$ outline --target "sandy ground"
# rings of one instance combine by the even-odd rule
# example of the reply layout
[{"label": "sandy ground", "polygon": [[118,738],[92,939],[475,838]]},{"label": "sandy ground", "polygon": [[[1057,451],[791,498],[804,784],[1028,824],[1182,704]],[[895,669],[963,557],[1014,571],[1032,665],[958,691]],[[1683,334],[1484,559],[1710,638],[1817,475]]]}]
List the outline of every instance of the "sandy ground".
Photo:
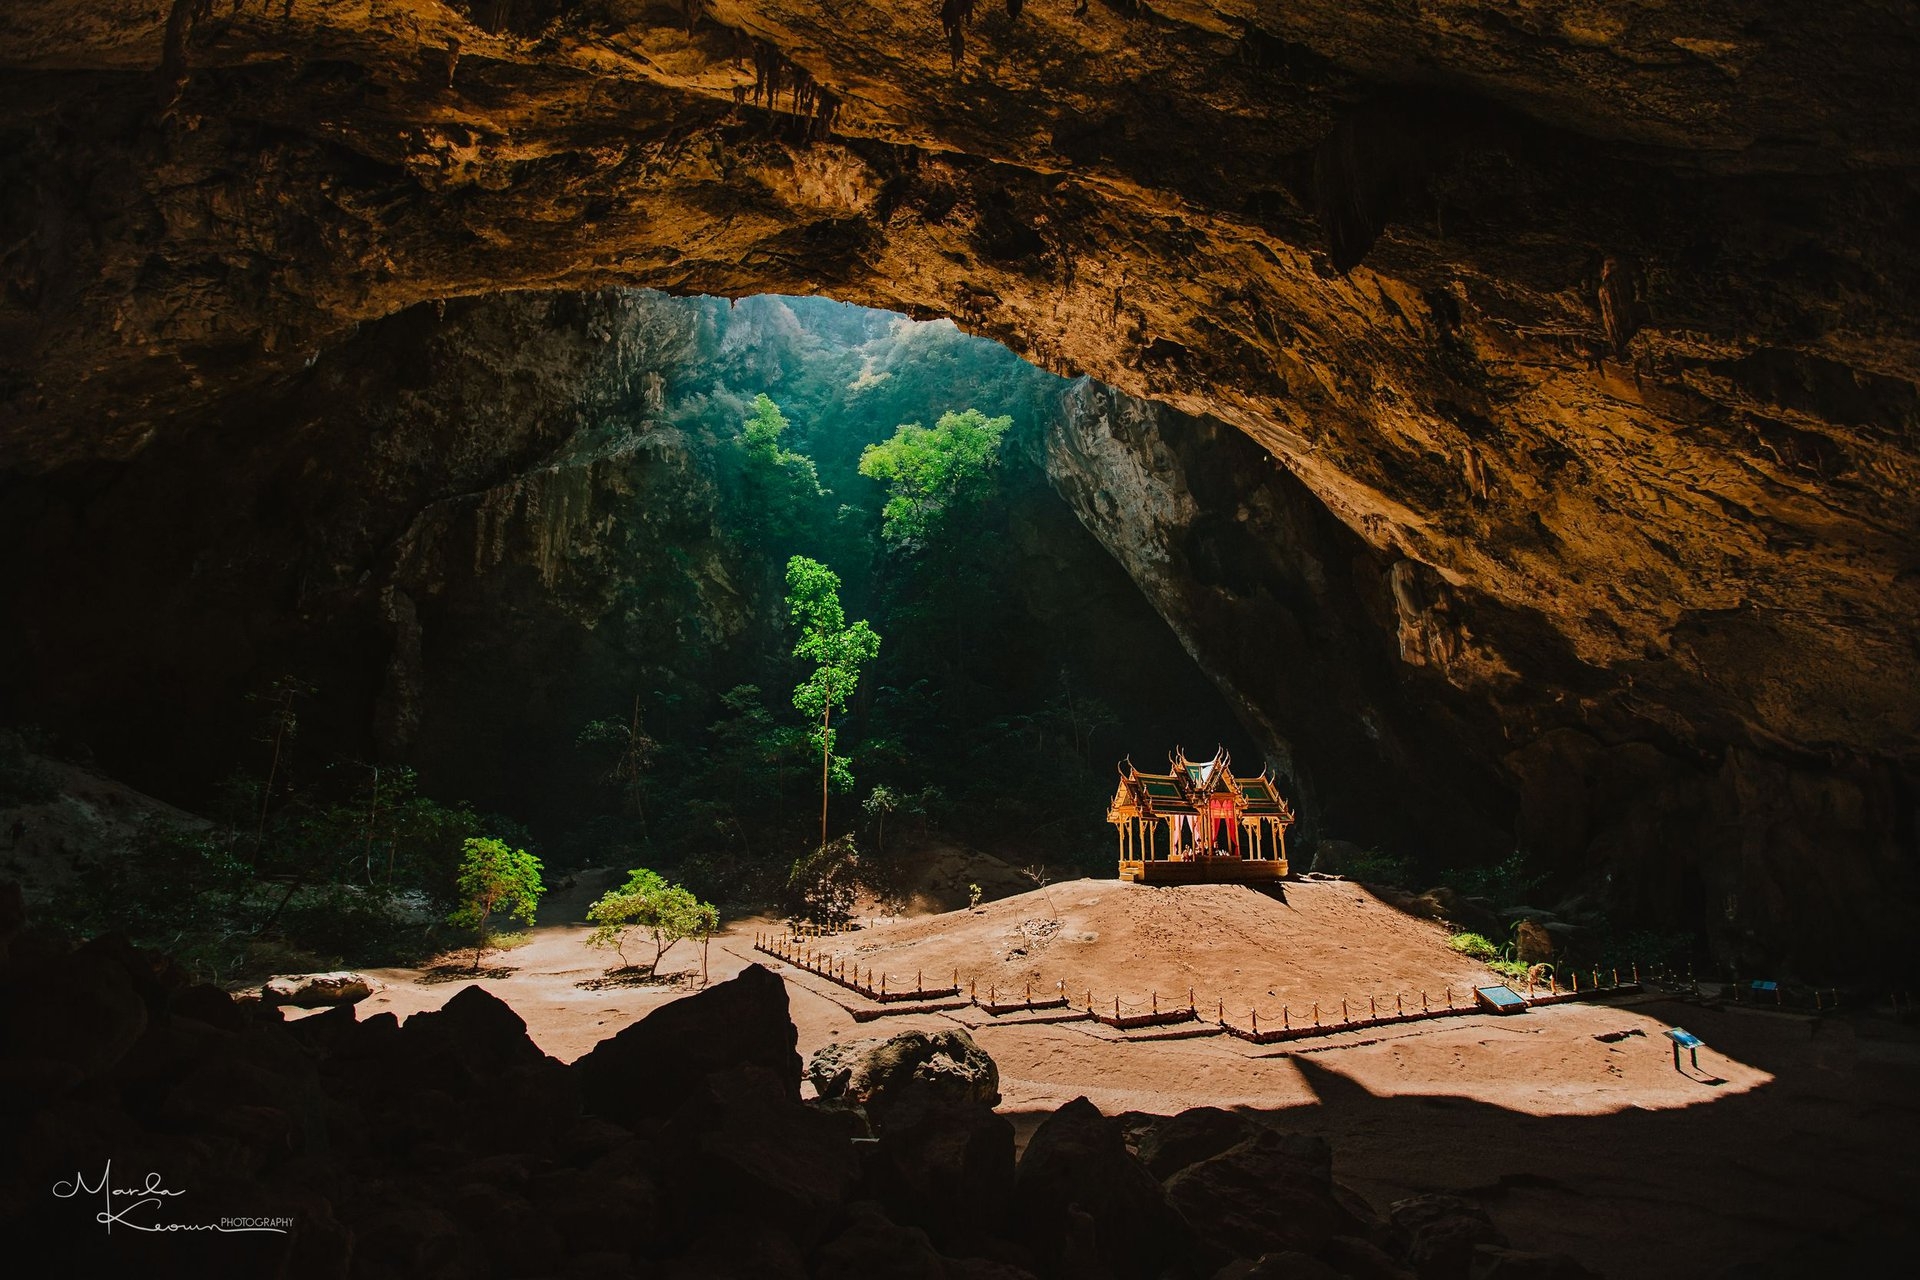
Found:
[{"label": "sandy ground", "polygon": [[[1513,1017],[1470,1016],[1263,1047],[1230,1038],[1139,1040],[1086,1023],[1031,1023],[966,1009],[856,1023],[848,1007],[863,1002],[816,976],[767,960],[787,981],[803,1055],[837,1040],[964,1022],[1000,1064],[1004,1109],[1025,1135],[1053,1107],[1083,1094],[1109,1113],[1220,1104],[1268,1114],[1285,1127],[1324,1133],[1333,1142],[1337,1175],[1379,1203],[1424,1190],[1475,1195],[1524,1247],[1565,1251],[1612,1275],[1697,1270],[1827,1248],[1824,1238],[1902,1219],[1920,1192],[1912,1151],[1919,1131],[1920,1036],[1907,1026],[1718,1010],[1656,997],[1538,1009]],[[894,975],[928,974],[1007,989],[1059,984],[1130,1004],[1193,985],[1198,1001],[1259,1008],[1263,1025],[1281,1009],[1486,982],[1485,971],[1447,951],[1442,932],[1345,883],[1289,883],[1283,899],[1238,887],[1151,888],[1082,879],[950,914],[884,922],[821,944]],[[595,885],[555,898],[528,943],[487,964],[513,968],[511,975],[480,981],[525,1017],[536,1043],[566,1061],[698,982],[700,950],[684,942],[666,957],[682,986],[589,989],[610,962],[573,922]],[[362,1015],[436,1008],[465,982],[415,970],[385,970]],[[708,950],[709,980],[720,981],[755,961],[751,938],[772,920],[734,920]],[[1699,1070],[1676,1070],[1663,1030],[1681,1024],[1706,1039]]]}]

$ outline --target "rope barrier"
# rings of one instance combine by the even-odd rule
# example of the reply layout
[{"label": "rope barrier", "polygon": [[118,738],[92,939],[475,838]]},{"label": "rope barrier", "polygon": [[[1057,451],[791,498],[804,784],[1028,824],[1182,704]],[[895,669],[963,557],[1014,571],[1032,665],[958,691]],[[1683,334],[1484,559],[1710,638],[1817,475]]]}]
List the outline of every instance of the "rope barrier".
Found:
[{"label": "rope barrier", "polygon": [[[1224,1033],[1259,1042],[1478,1012],[1477,1004],[1456,1005],[1450,984],[1443,989],[1444,1010],[1436,1006],[1427,992],[1421,990],[1419,1011],[1409,1010],[1408,994],[1394,989],[1392,1013],[1382,1013],[1382,995],[1369,993],[1367,1015],[1356,1019],[1350,997],[1340,999],[1340,1023],[1327,1027],[1318,1001],[1310,1005],[1312,1026],[1293,1027],[1290,1004],[1283,1004],[1279,1029],[1260,1030],[1258,1007],[1250,1008],[1247,1028],[1242,1029],[1226,1021],[1224,999],[1217,999],[1212,1029],[1198,1034]],[[888,973],[854,963],[849,978],[847,957],[800,945],[795,934],[782,937],[757,930],[753,946],[881,1004],[961,996],[959,969],[954,969],[950,986],[928,991],[923,970],[916,971],[913,989],[908,991]],[[1083,995],[1081,1015],[1124,1031],[1199,1020],[1197,988],[1189,986],[1186,1008],[1160,1009],[1157,989],[1151,989],[1146,1003],[1130,1003],[1116,992],[1110,1015],[1097,1005],[1089,988]],[[969,979],[964,1001],[994,1015],[1024,1010],[1073,1009],[1063,980],[1056,982],[1056,997],[1035,1002],[1032,980],[1025,980],[1019,1003],[999,1005],[997,986],[990,983],[987,1002],[978,999],[977,979]],[[1589,995],[1639,988],[1640,967],[1630,966],[1631,983],[1623,986],[1617,968],[1609,971],[1610,985],[1603,986],[1599,969],[1590,970]],[[1530,972],[1527,995],[1528,1003],[1546,1003],[1563,998],[1551,968],[1548,997],[1537,997]],[[1812,1001],[1817,1012],[1838,1006],[1838,992],[1830,991],[1831,1002],[1815,990]],[[1566,999],[1579,998],[1578,973],[1572,971]],[[1897,991],[1890,999],[1897,1013],[1902,1005]],[[858,1018],[878,1016],[855,1011]]]}]

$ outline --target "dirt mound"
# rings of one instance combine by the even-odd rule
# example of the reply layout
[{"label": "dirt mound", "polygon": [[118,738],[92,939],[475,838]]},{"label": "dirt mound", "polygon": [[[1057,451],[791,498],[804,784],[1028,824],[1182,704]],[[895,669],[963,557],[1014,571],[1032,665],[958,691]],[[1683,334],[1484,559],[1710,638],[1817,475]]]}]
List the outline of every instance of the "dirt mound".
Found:
[{"label": "dirt mound", "polygon": [[988,853],[935,839],[925,839],[863,861],[872,882],[855,902],[852,915],[861,919],[920,916],[966,909],[975,886],[983,902],[990,902],[1032,890],[1045,874],[1044,868],[1023,869]]},{"label": "dirt mound", "polygon": [[1358,884],[1307,881],[1265,891],[1230,885],[1151,887],[1115,881],[1083,879],[1050,885],[962,911],[881,923],[844,937],[833,947],[867,967],[910,981],[918,973],[977,985],[978,991],[1067,993],[1138,1004],[1159,997],[1163,1005],[1184,1004],[1191,988],[1195,1002],[1245,1015],[1254,1007],[1278,1021],[1283,1006],[1304,1017],[1317,1001],[1324,1011],[1337,1011],[1342,999],[1364,1006],[1367,999],[1427,994],[1439,1000],[1449,986],[1456,996],[1491,979],[1485,968],[1449,950],[1442,926],[1401,913]]}]

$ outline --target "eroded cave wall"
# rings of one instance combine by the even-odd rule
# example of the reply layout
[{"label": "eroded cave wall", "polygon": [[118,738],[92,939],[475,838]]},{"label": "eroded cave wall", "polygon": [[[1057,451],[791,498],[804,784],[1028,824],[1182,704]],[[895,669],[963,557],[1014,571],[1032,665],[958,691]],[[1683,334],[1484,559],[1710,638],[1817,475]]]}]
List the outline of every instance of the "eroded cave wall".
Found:
[{"label": "eroded cave wall", "polygon": [[1721,735],[1724,723],[1676,724],[1672,703],[1649,714],[1615,691],[1616,674],[1588,669],[1540,619],[1450,585],[1427,564],[1380,553],[1336,519],[1291,472],[1231,428],[1082,381],[1068,397],[1044,444],[1051,482],[1135,581],[1288,775],[1305,807],[1305,831],[1412,854],[1429,875],[1452,860],[1485,863],[1516,849],[1552,878],[1551,894],[1585,893],[1623,923],[1654,930],[1703,931],[1722,960],[1748,970],[1789,961],[1822,972],[1898,964],[1916,929],[1915,827],[1920,798],[1913,773],[1895,761],[1843,754],[1825,758]]},{"label": "eroded cave wall", "polygon": [[[418,307],[369,326],[312,362],[222,405],[219,419],[197,433],[164,434],[133,458],[0,478],[0,568],[9,625],[0,631],[0,713],[93,746],[103,767],[155,792],[203,804],[211,783],[257,752],[259,708],[247,700],[284,674],[315,686],[302,708],[301,749],[315,768],[330,758],[416,760],[460,794],[511,808],[497,788],[503,760],[526,765],[525,720],[559,671],[625,688],[636,666],[669,667],[725,647],[746,622],[714,524],[712,487],[671,428],[648,420],[660,370],[685,355],[701,314],[621,292],[509,296]],[[504,656],[515,694],[484,705],[441,696],[461,684],[454,669],[487,650]],[[473,771],[450,770],[446,744],[464,739],[465,758],[490,760],[484,794]],[[547,712],[584,721],[620,708],[566,705]],[[651,606],[624,610],[614,597],[637,589]],[[437,736],[423,742],[419,726],[432,716]],[[633,582],[650,565],[660,581]]]}]

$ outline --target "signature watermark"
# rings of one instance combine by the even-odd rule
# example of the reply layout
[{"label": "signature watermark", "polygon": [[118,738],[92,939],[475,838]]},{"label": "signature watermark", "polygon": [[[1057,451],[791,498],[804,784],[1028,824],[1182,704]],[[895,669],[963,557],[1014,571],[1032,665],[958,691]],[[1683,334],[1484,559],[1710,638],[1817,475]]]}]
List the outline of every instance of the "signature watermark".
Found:
[{"label": "signature watermark", "polygon": [[99,1197],[100,1208],[93,1219],[111,1234],[115,1227],[151,1233],[193,1232],[286,1234],[294,1224],[291,1217],[251,1216],[222,1218],[206,1222],[164,1221],[164,1210],[169,1200],[187,1193],[165,1187],[160,1173],[150,1171],[141,1184],[128,1187],[112,1186],[112,1163],[109,1159],[96,1181],[90,1181],[78,1171],[73,1179],[56,1182],[51,1189],[55,1198]]}]

